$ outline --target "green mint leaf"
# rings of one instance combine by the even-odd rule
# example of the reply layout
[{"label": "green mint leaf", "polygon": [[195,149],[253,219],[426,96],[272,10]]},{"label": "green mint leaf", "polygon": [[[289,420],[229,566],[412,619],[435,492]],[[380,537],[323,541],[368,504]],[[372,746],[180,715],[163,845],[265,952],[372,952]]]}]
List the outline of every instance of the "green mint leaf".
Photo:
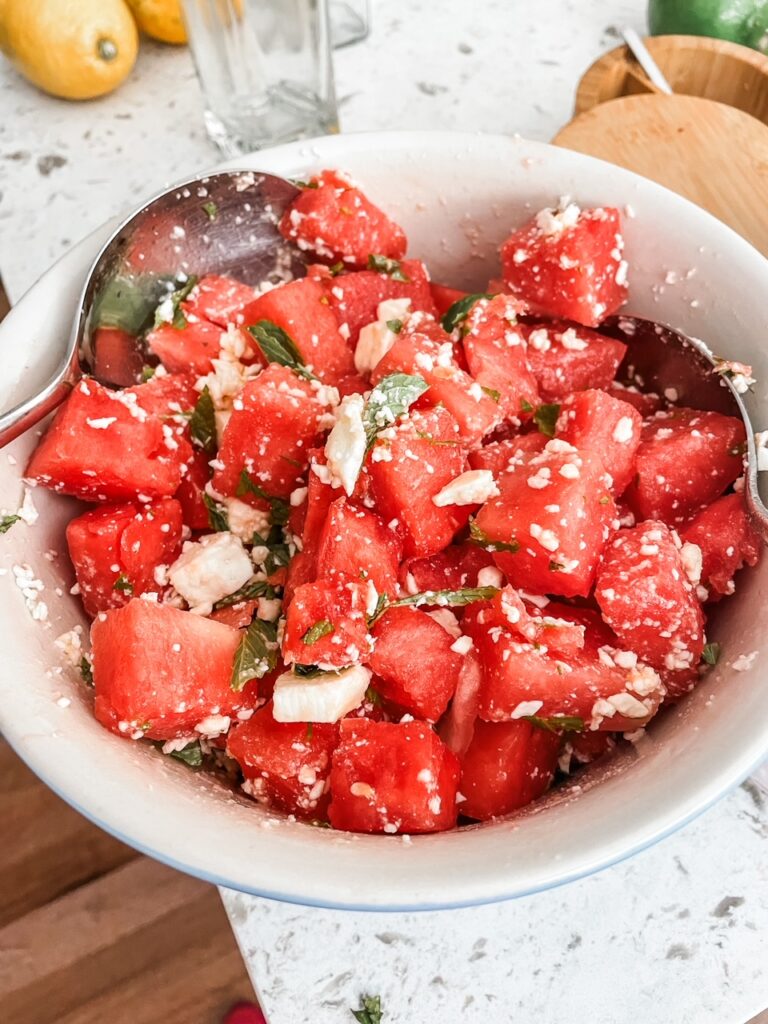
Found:
[{"label": "green mint leaf", "polygon": [[238,484],[236,488],[236,496],[242,497],[250,493],[270,503],[272,524],[284,525],[290,516],[290,503],[282,498],[269,494],[256,484],[244,468],[241,472]]},{"label": "green mint leaf", "polygon": [[370,254],[368,257],[368,269],[387,274],[394,280],[405,283],[409,283],[410,279],[403,271],[399,261],[391,259],[379,254]]},{"label": "green mint leaf", "polygon": [[255,324],[246,326],[248,331],[254,339],[267,362],[276,363],[289,368],[307,379],[314,379],[314,375],[307,370],[302,356],[292,338],[281,328],[270,320],[262,319]]},{"label": "green mint leaf", "polygon": [[81,676],[86,685],[90,687],[94,687],[94,682],[92,665],[89,659],[85,655],[80,659],[79,668]]},{"label": "green mint leaf", "polygon": [[211,223],[217,219],[219,210],[217,205],[213,200],[202,203],[202,208]]},{"label": "green mint leaf", "polygon": [[294,179],[293,183],[297,188],[304,189],[317,189],[319,186],[318,182],[314,181],[308,181],[300,179]]},{"label": "green mint leaf", "polygon": [[555,436],[555,429],[561,406],[557,403],[541,404],[534,413],[534,419],[540,432],[551,438]]},{"label": "green mint leaf", "polygon": [[436,605],[442,607],[454,607],[465,606],[480,601],[491,600],[500,590],[495,587],[486,587],[434,590],[428,590],[390,601],[385,594],[379,595],[375,610],[368,620],[369,627],[377,621],[389,608],[428,605]]},{"label": "green mint leaf", "polygon": [[489,397],[498,404],[500,400],[501,394],[497,389],[495,389],[481,385],[481,390]]},{"label": "green mint leaf", "polygon": [[141,376],[141,382],[146,383],[152,379],[155,376],[157,368],[146,364],[142,367]]},{"label": "green mint leaf", "polygon": [[535,715],[522,717],[536,727],[550,732],[573,731],[583,731],[585,727],[584,719],[576,716],[557,715],[548,717],[543,717]]},{"label": "green mint leaf", "polygon": [[325,618],[316,622],[304,633],[301,639],[304,644],[308,646],[313,644],[327,635],[332,634],[335,630],[334,624]]},{"label": "green mint leaf", "polygon": [[156,309],[153,327],[158,328],[169,321],[175,329],[180,330],[187,326],[187,319],[180,305],[189,295],[198,282],[198,276],[190,275],[183,284],[178,287],[170,294],[171,310],[170,322],[166,314],[166,302],[170,296],[165,296]]},{"label": "green mint leaf", "polygon": [[291,670],[294,675],[303,678],[313,678],[324,675],[331,674],[326,670],[320,669],[317,665],[309,664],[294,664]]},{"label": "green mint leaf", "polygon": [[402,330],[403,326],[403,321],[399,319],[394,319],[386,321],[386,325],[389,330],[398,335]]},{"label": "green mint leaf", "polygon": [[447,440],[443,440],[435,438],[434,435],[421,431],[417,431],[416,436],[421,439],[434,446],[447,446],[452,447],[461,446],[462,442],[461,441]]},{"label": "green mint leaf", "polygon": [[211,455],[215,455],[217,448],[217,442],[214,403],[209,389],[206,385],[200,394],[189,421],[190,431],[193,440],[203,449]]},{"label": "green mint leaf", "polygon": [[534,411],[533,405],[525,399],[521,399],[520,408],[522,413],[530,413]]},{"label": "green mint leaf", "polygon": [[503,542],[490,539],[486,533],[479,527],[474,519],[470,519],[469,525],[470,529],[470,539],[475,543],[485,548],[490,551],[506,551],[512,553],[517,553],[520,548],[520,543],[514,538],[509,542]]},{"label": "green mint leaf", "polygon": [[343,261],[338,261],[332,265],[328,268],[331,276],[335,277],[344,272],[345,268],[345,265]]},{"label": "green mint leaf", "polygon": [[277,593],[274,587],[264,580],[258,580],[254,579],[243,586],[236,591],[214,603],[213,608],[215,611],[238,604],[242,602],[253,600],[263,597],[270,599],[274,598]]},{"label": "green mint leaf", "polygon": [[229,531],[229,525],[226,507],[215,501],[207,492],[203,492],[202,499],[208,511],[208,515],[210,527],[216,532],[225,532]]},{"label": "green mint leaf", "polygon": [[113,584],[113,589],[117,591],[132,595],[133,593],[133,585],[128,577],[125,573],[120,573]]},{"label": "green mint leaf", "polygon": [[232,691],[240,692],[250,680],[262,678],[276,667],[278,651],[276,623],[268,623],[256,618],[244,633],[235,655],[230,684]]},{"label": "green mint leaf", "polygon": [[366,454],[373,446],[379,431],[390,426],[430,387],[420,376],[398,373],[394,373],[382,379],[372,390],[365,405],[362,416],[367,441]]},{"label": "green mint leaf", "polygon": [[308,722],[306,726],[305,734],[305,738],[307,742],[311,743],[313,738],[314,723]]},{"label": "green mint leaf", "polygon": [[704,646],[702,654],[702,660],[708,665],[713,666],[717,664],[721,653],[721,645],[716,642],[711,642]]},{"label": "green mint leaf", "polygon": [[549,571],[556,572],[562,571],[565,565],[554,560],[550,560],[549,565]]},{"label": "green mint leaf", "polygon": [[365,700],[374,706],[381,706],[383,699],[379,692],[373,687],[369,686],[366,691],[365,696]]},{"label": "green mint leaf", "polygon": [[383,1012],[381,1008],[381,1001],[380,996],[374,996],[364,995],[361,999],[361,1005],[359,1009],[350,1011],[358,1024],[381,1024],[383,1017]]},{"label": "green mint leaf", "polygon": [[203,762],[203,753],[199,741],[195,740],[186,745],[183,749],[170,752],[169,756],[183,763],[192,768],[199,768]]},{"label": "green mint leaf", "polygon": [[21,521],[21,517],[16,514],[9,514],[7,515],[3,515],[0,519],[0,534],[5,534],[16,522]]},{"label": "green mint leaf", "polygon": [[452,304],[443,316],[441,323],[446,332],[451,333],[456,329],[464,325],[466,319],[475,303],[482,299],[489,299],[493,298],[492,294],[486,293],[472,293],[458,300]]}]

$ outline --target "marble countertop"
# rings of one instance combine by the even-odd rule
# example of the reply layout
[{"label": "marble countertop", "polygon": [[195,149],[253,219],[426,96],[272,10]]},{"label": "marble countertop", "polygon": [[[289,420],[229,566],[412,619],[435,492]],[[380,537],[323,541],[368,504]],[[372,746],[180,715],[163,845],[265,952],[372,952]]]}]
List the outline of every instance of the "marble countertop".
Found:
[{"label": "marble countertop", "polygon": [[[593,1024],[742,1024],[768,1005],[768,798],[751,780],[679,833],[629,861],[566,887],[509,903],[473,909],[416,915],[357,914],[308,909],[221,892],[270,1024],[345,1024],[363,992],[381,994],[386,1024],[482,1022],[526,1024],[589,1020]],[[479,4],[445,0],[438,6],[428,0],[375,2],[370,39],[335,54],[342,130],[401,128],[487,130],[547,139],[570,118],[577,79],[600,52],[616,45],[618,26],[644,27],[642,0],[538,0],[537,4],[492,0]],[[12,301],[87,231],[169,182],[214,164],[218,157],[202,128],[200,96],[188,51],[144,43],[134,76],[115,95],[94,103],[68,104],[39,94],[0,60],[0,273]]]}]

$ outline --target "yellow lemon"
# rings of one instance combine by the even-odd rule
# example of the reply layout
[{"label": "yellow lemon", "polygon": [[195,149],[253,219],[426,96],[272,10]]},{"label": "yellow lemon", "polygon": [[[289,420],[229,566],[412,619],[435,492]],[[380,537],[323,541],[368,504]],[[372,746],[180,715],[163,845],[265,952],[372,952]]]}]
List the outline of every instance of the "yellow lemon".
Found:
[{"label": "yellow lemon", "polygon": [[123,82],[134,65],[138,49],[138,34],[131,14],[123,0],[0,0],[0,47],[20,73],[41,89],[53,95],[68,99],[90,99],[110,92]]},{"label": "yellow lemon", "polygon": [[177,44],[183,44],[187,42],[187,38],[179,0],[126,0],[133,13],[140,30],[150,37],[166,43]]}]

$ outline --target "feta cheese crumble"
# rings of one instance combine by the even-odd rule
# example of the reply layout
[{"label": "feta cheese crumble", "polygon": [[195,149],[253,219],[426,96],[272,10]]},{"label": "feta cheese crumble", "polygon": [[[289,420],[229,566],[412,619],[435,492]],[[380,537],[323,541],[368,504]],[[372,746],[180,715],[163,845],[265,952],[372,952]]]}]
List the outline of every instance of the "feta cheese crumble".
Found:
[{"label": "feta cheese crumble", "polygon": [[328,468],[344,489],[347,495],[351,496],[358,478],[365,454],[366,446],[366,435],[362,417],[365,402],[361,394],[353,394],[345,397],[337,410],[336,422],[327,439],[325,447]]},{"label": "feta cheese crumble", "polygon": [[482,504],[490,498],[499,494],[493,475],[490,470],[470,470],[461,474],[442,488],[432,499],[433,503],[439,507],[452,505]]},{"label": "feta cheese crumble", "polygon": [[199,614],[209,614],[215,602],[235,592],[253,576],[253,564],[239,537],[229,531],[204,536],[198,541],[185,543],[182,553],[169,569],[168,576],[174,588],[190,606],[191,610]]},{"label": "feta cheese crumble", "polygon": [[300,677],[289,671],[279,676],[275,683],[273,698],[273,718],[279,722],[304,722],[335,723],[361,704],[370,683],[372,672],[363,665],[355,665],[337,672],[326,672],[314,677]]}]

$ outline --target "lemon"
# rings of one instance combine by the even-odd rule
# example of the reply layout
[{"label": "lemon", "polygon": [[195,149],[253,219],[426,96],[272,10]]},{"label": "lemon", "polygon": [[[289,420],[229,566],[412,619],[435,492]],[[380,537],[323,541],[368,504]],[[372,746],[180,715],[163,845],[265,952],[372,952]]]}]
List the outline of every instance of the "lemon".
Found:
[{"label": "lemon", "polygon": [[39,88],[53,95],[68,99],[90,99],[110,92],[123,82],[135,63],[138,47],[138,35],[135,22],[123,0],[0,0],[0,47],[20,73]]},{"label": "lemon", "polygon": [[133,13],[140,30],[150,37],[166,43],[177,44],[183,44],[187,42],[187,37],[181,11],[179,0],[125,0]]}]

